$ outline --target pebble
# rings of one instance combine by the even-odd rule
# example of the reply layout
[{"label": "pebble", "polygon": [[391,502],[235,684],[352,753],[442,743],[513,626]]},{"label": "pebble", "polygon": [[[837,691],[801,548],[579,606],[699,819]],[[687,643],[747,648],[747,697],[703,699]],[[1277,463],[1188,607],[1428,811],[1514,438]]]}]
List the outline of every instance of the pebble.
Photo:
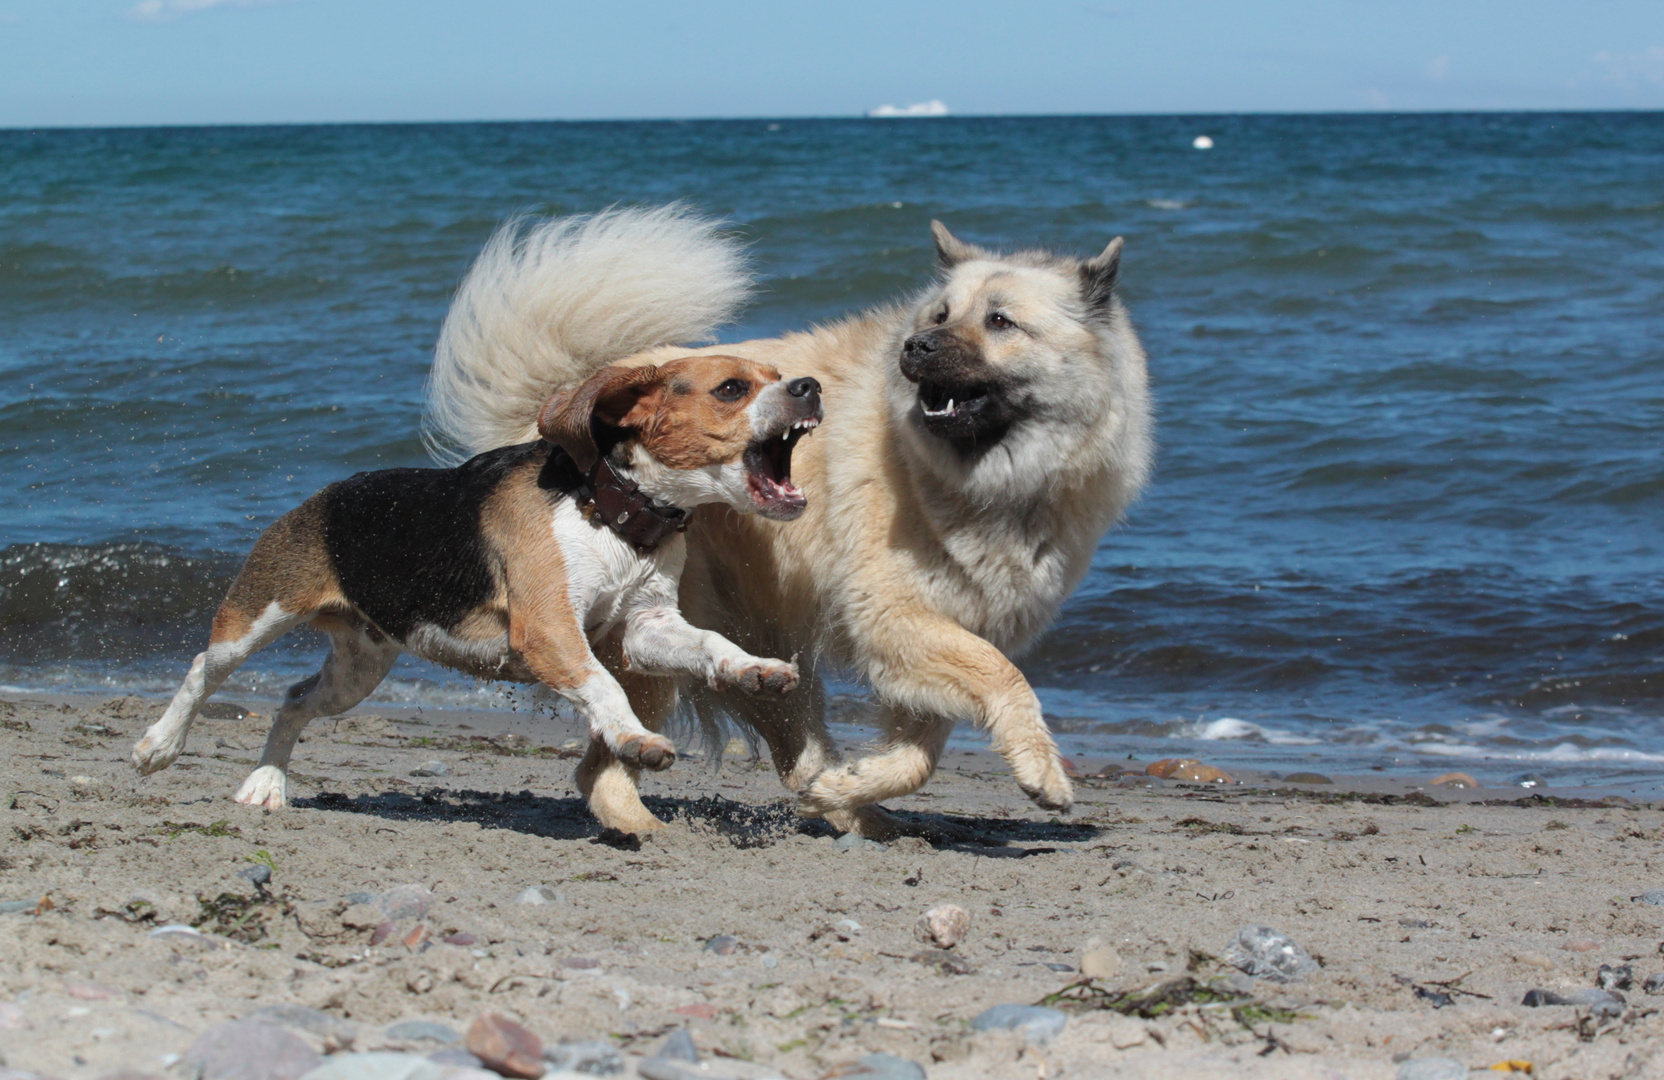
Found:
[{"label": "pebble", "polygon": [[679,1028],[669,1036],[654,1055],[654,1059],[681,1061],[698,1064],[701,1059],[691,1034],[686,1028]]},{"label": "pebble", "polygon": [[921,1066],[909,1060],[885,1053],[879,1052],[866,1055],[858,1060],[835,1067],[827,1076],[839,1080],[926,1080],[926,1072]]},{"label": "pebble", "polygon": [[1121,968],[1121,959],[1117,951],[1110,945],[1092,938],[1087,943],[1080,962],[1080,971],[1082,975],[1091,978],[1109,978],[1118,974]]},{"label": "pebble", "polygon": [[258,887],[263,887],[269,883],[272,876],[271,867],[261,864],[256,864],[240,871],[238,876],[247,880]]},{"label": "pebble", "polygon": [[940,904],[929,909],[916,921],[915,934],[919,941],[944,949],[952,948],[964,940],[969,931],[971,918],[970,913],[964,908],[954,904]]},{"label": "pebble", "polygon": [[334,1054],[325,1063],[305,1074],[304,1080],[443,1080],[446,1071],[444,1067],[421,1056],[394,1052],[375,1052]]},{"label": "pebble", "polygon": [[1123,1050],[1144,1044],[1148,1038],[1148,1032],[1145,1024],[1131,1017],[1121,1016],[1111,1021],[1108,1027],[1108,1037],[1110,1042],[1116,1049]]},{"label": "pebble", "polygon": [[1614,966],[1603,964],[1598,968],[1596,981],[1599,989],[1609,991],[1631,989],[1633,984],[1633,970],[1630,964],[1623,964]]},{"label": "pebble", "polygon": [[427,762],[412,770],[409,775],[415,777],[443,777],[449,775],[450,769],[448,765],[440,761],[435,760]]},{"label": "pebble", "polygon": [[446,1044],[455,1044],[461,1042],[461,1035],[446,1024],[431,1021],[411,1020],[394,1024],[385,1029],[384,1037],[391,1040],[402,1041],[428,1041]]},{"label": "pebble", "polygon": [[243,1020],[212,1026],[196,1039],[181,1058],[182,1073],[198,1080],[296,1080],[321,1065],[322,1058],[311,1046],[281,1027],[261,1022]]},{"label": "pebble", "polygon": [[16,900],[0,902],[0,914],[30,913],[39,905],[37,900]]},{"label": "pebble", "polygon": [[1165,779],[1169,777],[1181,767],[1202,764],[1198,759],[1169,758],[1157,761],[1145,767],[1144,771],[1147,775]]},{"label": "pebble", "polygon": [[1626,1002],[1621,994],[1611,991],[1596,989],[1582,989],[1563,994],[1548,990],[1534,989],[1525,993],[1522,1004],[1528,1007],[1567,1005],[1589,1008],[1594,1015],[1613,1016],[1621,1014]]},{"label": "pebble", "polygon": [[1471,775],[1459,772],[1450,772],[1437,777],[1430,782],[1430,786],[1442,786],[1460,789],[1465,788],[1478,788],[1483,787]]},{"label": "pebble", "polygon": [[1652,889],[1642,892],[1637,898],[1641,903],[1653,906],[1664,906],[1664,889]]},{"label": "pebble", "polygon": [[528,1029],[500,1014],[485,1012],[476,1017],[466,1033],[466,1047],[490,1069],[504,1076],[534,1080],[547,1071],[542,1059],[544,1049],[541,1039]]},{"label": "pebble", "polygon": [[1321,970],[1309,953],[1285,934],[1263,925],[1251,924],[1240,928],[1226,944],[1223,955],[1225,961],[1250,975],[1282,981],[1298,980]]},{"label": "pebble", "polygon": [[537,906],[552,904],[564,906],[567,902],[565,894],[547,885],[529,886],[516,895],[513,902],[520,905]]},{"label": "pebble", "polygon": [[485,1072],[487,1077],[495,1077],[497,1074],[484,1070],[483,1063],[479,1058],[462,1048],[453,1046],[440,1049],[428,1054],[428,1060],[449,1068],[476,1070]]},{"label": "pebble", "polygon": [[1642,989],[1650,995],[1664,994],[1664,971],[1648,975],[1642,985]]},{"label": "pebble", "polygon": [[1397,1080],[1467,1080],[1469,1073],[1467,1066],[1453,1059],[1442,1057],[1429,1057],[1408,1060],[1402,1063],[1397,1073]]},{"label": "pebble", "polygon": [[1548,779],[1541,774],[1525,773],[1514,777],[1511,783],[1515,786],[1528,789],[1548,786]]},{"label": "pebble", "polygon": [[422,918],[434,898],[432,892],[420,884],[407,884],[398,886],[379,895],[371,902],[389,919]]},{"label": "pebble", "polygon": [[82,982],[69,985],[66,990],[67,995],[78,1000],[97,1001],[107,1001],[121,996],[121,991],[95,982]]},{"label": "pebble", "polygon": [[940,974],[967,975],[975,973],[975,968],[965,956],[946,950],[928,949],[912,954],[909,960],[937,968]]},{"label": "pebble", "polygon": [[704,951],[709,951],[722,956],[732,955],[738,950],[740,943],[736,937],[729,935],[718,935],[711,938],[704,947]]},{"label": "pebble", "polygon": [[625,1072],[625,1062],[621,1054],[612,1044],[597,1040],[586,1040],[560,1043],[545,1046],[543,1057],[552,1067],[588,1076],[609,1076]]},{"label": "pebble", "polygon": [[1591,952],[1599,946],[1599,942],[1593,939],[1576,939],[1568,941],[1561,946],[1562,951],[1581,952]]},{"label": "pebble", "polygon": [[836,846],[844,851],[859,850],[876,850],[881,849],[886,845],[850,832],[837,837]]},{"label": "pebble", "polygon": [[1304,784],[1332,784],[1333,780],[1328,776],[1312,772],[1299,772],[1290,774],[1284,778],[1285,782]]},{"label": "pebble", "polygon": [[1175,781],[1199,783],[1235,783],[1234,778],[1226,772],[1213,766],[1199,763],[1181,765],[1170,774],[1169,778]]},{"label": "pebble", "polygon": [[323,1041],[326,1054],[350,1049],[358,1037],[355,1025],[319,1010],[291,1003],[279,1003],[265,1006],[241,1019],[272,1024],[313,1034]]},{"label": "pebble", "polygon": [[972,1020],[971,1025],[974,1030],[1015,1030],[1021,1032],[1030,1044],[1044,1043],[1063,1030],[1067,1022],[1067,1014],[1049,1007],[1018,1004],[1000,1004],[985,1010]]}]

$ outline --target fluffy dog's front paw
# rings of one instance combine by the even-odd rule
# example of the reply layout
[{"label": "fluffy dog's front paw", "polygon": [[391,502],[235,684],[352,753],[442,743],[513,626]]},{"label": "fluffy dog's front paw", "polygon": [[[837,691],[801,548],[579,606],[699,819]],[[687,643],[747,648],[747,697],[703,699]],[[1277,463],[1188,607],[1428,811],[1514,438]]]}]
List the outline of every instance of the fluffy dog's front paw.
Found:
[{"label": "fluffy dog's front paw", "polygon": [[799,669],[795,663],[774,659],[751,658],[740,662],[721,662],[712,683],[714,689],[738,688],[748,693],[767,691],[778,694],[786,694],[796,689],[800,681]]},{"label": "fluffy dog's front paw", "polygon": [[611,747],[614,755],[625,764],[654,771],[660,771],[670,768],[676,760],[674,745],[668,739],[656,734],[626,736]]},{"label": "fluffy dog's front paw", "polygon": [[1062,812],[1069,810],[1073,800],[1072,784],[1064,771],[1060,760],[1054,755],[1046,760],[1042,768],[1035,771],[1037,775],[1018,775],[1019,786],[1032,801],[1044,809]]},{"label": "fluffy dog's front paw", "polygon": [[131,758],[134,767],[143,775],[149,775],[166,768],[176,760],[183,748],[183,740],[178,739],[160,738],[152,731],[147,733],[134,747]]},{"label": "fluffy dog's front paw", "polygon": [[262,766],[253,771],[233,797],[237,803],[276,810],[287,806],[286,793],[286,776],[283,770],[275,766]]}]

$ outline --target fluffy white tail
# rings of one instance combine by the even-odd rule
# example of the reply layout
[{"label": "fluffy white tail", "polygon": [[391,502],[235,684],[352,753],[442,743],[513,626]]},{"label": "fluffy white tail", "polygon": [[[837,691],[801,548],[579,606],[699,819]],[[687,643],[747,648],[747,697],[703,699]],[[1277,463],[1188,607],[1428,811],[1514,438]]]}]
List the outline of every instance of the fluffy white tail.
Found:
[{"label": "fluffy white tail", "polygon": [[660,344],[687,344],[709,339],[720,325],[731,321],[752,292],[753,282],[741,245],[713,221],[678,203],[651,209],[609,209],[593,214],[541,221],[509,220],[493,235],[462,282],[441,331],[428,388],[423,439],[435,460],[451,465],[480,452],[534,439],[537,412],[554,391],[579,382],[609,363]]}]

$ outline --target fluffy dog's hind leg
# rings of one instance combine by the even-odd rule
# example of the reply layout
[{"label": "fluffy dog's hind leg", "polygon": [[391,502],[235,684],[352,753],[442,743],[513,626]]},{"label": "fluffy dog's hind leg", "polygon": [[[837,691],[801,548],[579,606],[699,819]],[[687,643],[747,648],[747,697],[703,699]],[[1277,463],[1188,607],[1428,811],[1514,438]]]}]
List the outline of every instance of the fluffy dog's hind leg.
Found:
[{"label": "fluffy dog's hind leg", "polygon": [[130,758],[139,772],[146,775],[162,770],[174,762],[183,749],[191,727],[203,703],[254,653],[294,627],[310,614],[287,611],[275,599],[266,604],[263,610],[250,611],[228,599],[216,616],[208,648],[196,656],[187,675],[163,716],[147,730],[135,747]]},{"label": "fluffy dog's hind leg", "polygon": [[874,803],[908,794],[922,787],[933,772],[954,726],[952,721],[939,717],[918,717],[891,706],[884,711],[883,722],[888,735],[884,746],[876,753],[818,774],[802,793],[801,809],[807,814],[825,817],[835,828],[877,838],[896,834],[900,824]]},{"label": "fluffy dog's hind leg", "polygon": [[401,650],[384,636],[360,624],[333,623],[325,627],[332,639],[332,649],[319,672],[291,687],[271,729],[258,766],[243,783],[233,798],[240,803],[277,809],[287,806],[286,773],[295,744],[310,719],[345,712],[366,698],[387,675]]},{"label": "fluffy dog's hind leg", "polygon": [[699,711],[724,713],[762,738],[784,787],[800,795],[817,775],[841,759],[825,725],[825,688],[812,663],[801,664],[801,685],[789,696],[752,695],[734,691],[716,692],[696,687],[692,694]]}]

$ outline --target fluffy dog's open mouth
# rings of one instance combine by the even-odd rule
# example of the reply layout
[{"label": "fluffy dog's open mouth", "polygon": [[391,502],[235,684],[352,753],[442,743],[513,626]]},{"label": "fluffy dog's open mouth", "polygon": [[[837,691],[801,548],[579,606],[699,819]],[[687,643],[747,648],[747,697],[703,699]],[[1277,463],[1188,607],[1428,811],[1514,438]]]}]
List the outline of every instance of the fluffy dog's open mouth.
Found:
[{"label": "fluffy dog's open mouth", "polygon": [[948,438],[972,436],[982,433],[988,428],[995,412],[992,384],[982,383],[953,387],[923,379],[918,385],[918,398],[925,427],[933,434]]},{"label": "fluffy dog's open mouth", "polygon": [[808,417],[798,420],[781,433],[750,443],[743,455],[748,491],[758,512],[766,517],[777,520],[792,520],[801,515],[807,504],[806,495],[791,481],[791,457],[794,446],[802,437],[819,424],[818,418]]}]

